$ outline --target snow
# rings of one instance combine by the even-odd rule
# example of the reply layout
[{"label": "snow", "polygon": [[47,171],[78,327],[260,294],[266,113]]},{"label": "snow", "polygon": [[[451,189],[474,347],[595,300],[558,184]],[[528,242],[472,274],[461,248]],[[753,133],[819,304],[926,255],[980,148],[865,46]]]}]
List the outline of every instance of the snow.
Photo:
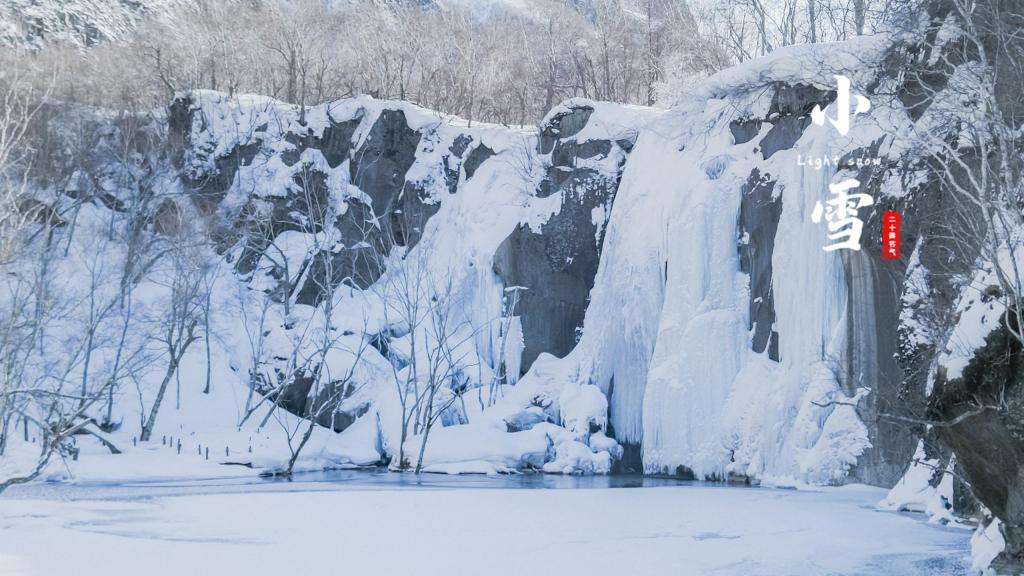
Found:
[{"label": "snow", "polygon": [[621,104],[592,100],[587,98],[575,97],[564,101],[550,110],[541,121],[540,126],[547,126],[556,118],[580,108],[589,108],[594,110],[591,117],[581,131],[567,137],[563,137],[566,141],[582,143],[591,140],[603,139],[617,140],[625,138],[633,139],[641,129],[662,116],[665,111],[655,107]]},{"label": "snow", "polygon": [[[363,415],[340,435],[318,427],[296,463],[297,471],[376,464],[396,455],[401,421],[390,362],[366,343],[378,332],[393,334],[391,361],[400,362],[411,354],[409,327],[391,317],[396,277],[419,265],[426,271],[430,284],[416,297],[426,300],[450,281],[457,299],[451,321],[459,345],[450,354],[455,373],[468,380],[471,391],[463,401],[449,410],[431,433],[423,459],[428,471],[498,473],[555,462],[551,470],[560,473],[607,473],[620,446],[602,433],[594,449],[586,443],[591,423],[604,427],[607,400],[593,385],[574,401],[567,399],[564,417],[574,434],[554,425],[509,434],[504,418],[525,408],[530,402],[497,406],[517,379],[523,342],[519,318],[505,318],[510,292],[492,271],[492,259],[500,243],[521,223],[540,225],[560,208],[561,195],[541,200],[533,196],[546,160],[535,153],[537,136],[533,130],[467,122],[404,103],[363,97],[307,108],[303,122],[298,107],[255,95],[231,96],[203,89],[187,94],[193,119],[183,171],[198,182],[216,171],[219,160],[246,144],[258,148],[251,164],[240,166],[216,213],[227,225],[245,205],[269,212],[275,199],[294,192],[296,172],[306,163],[325,173],[329,196],[328,219],[346,212],[350,199],[370,203],[369,197],[351,183],[347,161],[331,169],[321,151],[310,147],[292,167],[283,163],[282,153],[293,148],[286,134],[320,136],[329,125],[352,120],[358,122],[352,142],[364,141],[380,114],[398,111],[421,136],[406,181],[415,183],[438,208],[415,248],[389,254],[385,276],[369,290],[339,289],[334,297],[332,318],[325,318],[325,308],[274,302],[268,296],[282,278],[299,283],[309,254],[340,246],[335,230],[283,230],[247,276],[233,274],[230,264],[241,255],[241,244],[227,250],[227,264],[211,253],[209,265],[217,270],[211,294],[211,394],[201,394],[207,366],[203,342],[192,347],[184,358],[159,415],[151,443],[135,443],[139,425],[163,374],[157,361],[138,375],[137,385],[118,388],[111,415],[122,427],[108,436],[125,453],[113,456],[89,437],[75,438],[81,452],[77,460],[54,460],[43,477],[76,482],[240,475],[279,470],[290,457],[290,444],[305,423],[249,390],[254,373],[272,386],[291,361],[318,360],[318,343],[329,337],[337,343],[324,358],[326,374],[349,375],[355,388],[339,407],[339,412]],[[123,258],[123,249],[108,240],[110,220],[118,217],[100,205],[85,204],[65,258],[56,263],[70,301],[82,301],[82,291]],[[585,130],[573,136],[574,141],[631,137],[641,125],[662,112],[651,109],[578,101],[595,109]],[[496,152],[468,181],[461,172],[457,194],[449,193],[442,168],[460,160],[446,155],[457,138],[467,138]],[[146,278],[136,290],[140,315],[152,323],[166,305],[171,270],[159,270],[155,279]],[[38,444],[14,438],[4,469],[30,470]],[[589,160],[588,166],[614,178],[624,157],[618,146],[605,160]],[[61,348],[72,349],[82,334],[74,313],[65,330]],[[161,183],[161,192],[176,195],[181,192],[169,166]],[[90,370],[100,382],[111,361],[97,353]],[[510,381],[485,392],[503,362]],[[534,420],[558,421],[557,389],[552,387],[551,414]],[[436,342],[425,323],[415,333],[419,342]],[[130,200],[114,178],[105,178],[113,195]],[[423,437],[410,433],[408,454],[416,454]],[[150,325],[141,323],[131,334],[144,342]],[[104,294],[119,287],[115,277],[101,286]],[[201,217],[186,208],[186,221],[200,223]],[[118,329],[116,317],[101,333]],[[248,466],[221,466],[224,461]]]},{"label": "snow", "polygon": [[993,519],[986,525],[979,525],[970,540],[972,561],[971,568],[974,573],[984,576],[995,576],[995,572],[990,567],[993,561],[1005,547],[1005,540],[1001,531],[1001,520]]},{"label": "snow", "polygon": [[814,44],[800,44],[781,47],[764,56],[750,59],[721,71],[701,81],[694,89],[691,95],[699,101],[708,98],[719,98],[745,92],[758,90],[774,82],[815,84],[821,87],[834,87],[834,74],[848,75],[856,86],[867,86],[879,68],[878,63],[893,43],[894,37],[888,33],[856,37],[842,42],[825,42]]},{"label": "snow", "polygon": [[[449,426],[432,430],[426,446],[424,461],[425,470],[429,472],[466,473],[473,472],[481,473],[510,472],[528,465],[538,469],[543,465],[550,442],[542,428],[538,427],[519,432],[508,433],[503,429],[485,425],[470,424],[458,426]],[[408,449],[414,454],[418,454],[422,437],[414,437]]]},{"label": "snow", "polygon": [[[843,482],[849,469],[853,467],[864,450],[871,445],[868,436],[868,430],[856,412],[855,406],[865,392],[862,388],[861,392],[850,399],[838,393],[835,397],[837,404],[826,418],[812,447],[798,450],[797,460],[803,478],[815,484],[838,484]],[[808,404],[803,405],[806,409],[811,410]]]},{"label": "snow", "polygon": [[[59,574],[97,575],[143,573],[155,576],[198,573],[247,574],[323,573],[342,567],[347,571],[376,574],[518,574],[531,573],[723,575],[912,575],[964,574],[969,533],[920,523],[913,517],[870,509],[883,491],[862,486],[814,492],[693,485],[649,488],[550,490],[489,489],[478,481],[461,488],[451,483],[426,482],[420,489],[403,489],[347,480],[337,484],[280,483],[233,487],[227,483],[182,487],[161,497],[162,486],[134,488],[128,497],[102,488],[82,490],[71,500],[29,494],[6,500],[0,510],[0,573],[21,576]],[[509,486],[498,478],[485,485]],[[53,554],[54,542],[61,542],[61,553]]]},{"label": "snow", "polygon": [[[481,416],[478,411],[504,395],[501,385],[491,399],[482,394],[503,361],[513,384],[519,373],[522,334],[519,318],[502,318],[509,295],[490,268],[497,246],[522,222],[538,227],[560,208],[561,194],[542,200],[531,195],[543,170],[535,152],[536,135],[527,130],[467,122],[428,111],[408,103],[376,100],[366,97],[310,108],[304,124],[299,123],[299,108],[259,96],[228,97],[212,91],[190,92],[194,112],[192,130],[194,155],[187,163],[196,178],[216,168],[216,160],[239,145],[258,141],[263,149],[251,166],[242,166],[227,199],[219,206],[222,214],[229,217],[251,197],[272,197],[289,188],[300,163],[288,168],[280,160],[280,152],[292,146],[283,139],[288,131],[319,136],[328,125],[353,119],[359,123],[351,141],[357,145],[365,139],[377,118],[387,110],[402,112],[410,127],[422,133],[414,162],[405,179],[416,183],[439,211],[428,221],[418,246],[405,253],[392,253],[384,277],[368,290],[345,295],[334,304],[336,325],[370,335],[383,328],[396,335],[389,344],[393,362],[408,362],[412,353],[413,334],[394,318],[393,291],[403,274],[427,273],[428,285],[416,299],[442,292],[449,281],[456,300],[451,324],[459,327],[452,338],[461,343],[452,355],[455,371],[468,378],[480,402],[464,402],[445,418],[455,425],[432,430],[424,457],[426,469],[456,473],[505,471],[526,465],[540,467],[551,441],[541,432],[506,433],[503,413]],[[369,462],[373,454],[396,456],[401,418],[386,361],[373,349],[365,351],[360,361],[371,364],[359,379],[365,383],[355,398],[346,401],[351,408],[367,401],[373,407],[360,419],[375,421],[341,433],[328,460],[355,464]],[[650,109],[580,101],[571,106],[586,105],[595,109],[585,130],[573,136],[576,141],[625,137],[641,123],[658,113]],[[235,365],[246,366],[249,358],[274,367],[274,350],[290,350],[295,338],[277,325],[295,324],[295,314],[314,315],[297,305],[290,318],[281,318],[272,310],[265,347],[255,358],[250,350],[250,332],[226,331]],[[461,176],[457,194],[448,194],[443,168],[454,159],[445,156],[456,139],[466,137],[495,151],[495,157],[481,165],[470,181]],[[290,231],[277,236],[271,256],[286,263],[289,271],[299,270],[307,254],[334,241],[327,235]],[[302,158],[327,174],[327,181],[340,212],[343,198],[366,196],[349,182],[347,163],[331,169],[318,150],[307,149]],[[428,365],[423,344],[437,341],[424,322],[416,331],[418,366]],[[245,296],[246,318],[261,318],[261,296]],[[608,173],[623,161],[621,150],[614,148],[615,154],[591,167]],[[598,419],[596,404],[605,400],[596,389],[587,396],[587,415]],[[581,452],[575,460],[591,470],[608,471],[610,463],[591,463]],[[250,288],[268,288],[277,278],[254,276]],[[415,455],[422,438],[413,436],[406,450]],[[333,371],[345,371],[352,359],[339,359]],[[274,262],[266,262],[259,269],[270,270]]]},{"label": "snow", "polygon": [[[943,469],[937,459],[930,459],[925,456],[923,440],[919,443],[913,459],[904,475],[879,504],[883,508],[893,510],[920,512],[927,516],[929,522],[946,524],[958,522],[952,513],[953,491],[953,476],[955,468],[955,460],[951,460]],[[934,477],[940,475],[939,481],[935,483]]]},{"label": "snow", "polygon": [[[1004,298],[985,293],[994,288],[1001,293],[1003,289],[999,280],[999,272],[992,260],[981,260],[976,264],[973,275],[960,295],[956,304],[956,312],[957,322],[948,338],[946,346],[938,358],[939,365],[946,369],[948,379],[959,378],[975,354],[976,350],[984,346],[986,338],[995,330],[1002,326],[1001,320],[1006,308]],[[1024,249],[1018,237],[1002,242],[996,257],[1000,268],[1003,272],[1015,270],[1014,262],[1024,262]],[[1014,274],[1008,274],[1007,283],[1016,284]],[[1011,255],[1009,245],[1017,247],[1015,253]],[[1015,293],[1021,293],[1021,286],[1015,286]]]},{"label": "snow", "polygon": [[[259,425],[271,404],[266,404],[250,418],[240,424],[246,410],[246,391],[233,382],[235,375],[219,361],[214,366],[214,384],[210,394],[202,394],[206,364],[197,345],[182,361],[180,403],[172,382],[150,442],[137,442],[139,409],[134,390],[125,392],[114,419],[123,423],[120,429],[106,436],[124,453],[114,455],[90,437],[76,437],[76,444],[81,452],[76,460],[54,458],[41,479],[72,484],[95,482],[119,483],[143,480],[254,476],[258,472],[275,469],[287,461],[290,454],[283,429],[296,429],[303,421],[282,410],[276,410],[263,428]],[[296,470],[313,470],[376,463],[380,454],[371,450],[376,435],[370,418],[353,426],[348,438],[342,439],[326,429],[317,428],[297,464]],[[39,444],[21,442],[19,434],[0,463],[12,470],[27,470],[34,462]],[[248,463],[251,467],[223,464],[231,462]]]},{"label": "snow", "polygon": [[606,427],[607,412],[608,406],[605,396],[596,386],[587,384],[582,385],[570,382],[564,386],[559,397],[559,407],[563,426],[579,439],[589,436],[592,425],[601,429]]}]

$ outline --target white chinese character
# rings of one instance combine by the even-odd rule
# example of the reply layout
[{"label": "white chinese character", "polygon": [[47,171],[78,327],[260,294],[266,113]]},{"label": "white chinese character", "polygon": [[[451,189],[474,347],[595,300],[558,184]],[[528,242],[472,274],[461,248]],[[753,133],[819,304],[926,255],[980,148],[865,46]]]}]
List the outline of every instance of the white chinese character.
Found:
[{"label": "white chinese character", "polygon": [[[836,75],[837,84],[836,119],[828,119],[841,135],[845,136],[849,132],[851,115],[865,113],[870,110],[871,105],[869,100],[864,96],[856,95],[856,106],[851,113],[850,104],[851,94],[850,87],[851,83],[848,77],[841,75]],[[825,112],[820,106],[816,105],[811,113],[812,120],[816,125],[823,126],[826,119]]]},{"label": "white chinese character", "polygon": [[827,201],[827,205],[823,205],[821,201],[817,202],[812,213],[812,219],[813,223],[819,223],[823,215],[828,224],[829,233],[828,238],[835,242],[824,247],[824,251],[832,251],[843,248],[861,250],[860,239],[864,223],[857,217],[857,209],[873,205],[873,199],[870,195],[862,193],[848,195],[847,191],[860,185],[860,181],[853,179],[848,179],[836,184],[829,184],[830,193],[835,197]]}]

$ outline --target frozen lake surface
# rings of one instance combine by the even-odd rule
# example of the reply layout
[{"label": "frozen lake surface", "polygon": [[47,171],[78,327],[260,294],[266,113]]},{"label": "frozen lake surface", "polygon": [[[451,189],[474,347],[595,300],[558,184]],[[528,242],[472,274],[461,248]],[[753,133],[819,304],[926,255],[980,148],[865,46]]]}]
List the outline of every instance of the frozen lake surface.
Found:
[{"label": "frozen lake surface", "polygon": [[120,575],[405,574],[428,575],[544,574],[799,575],[967,575],[969,531],[926,524],[923,517],[876,510],[884,490],[859,486],[804,491],[735,487],[636,477],[503,476],[497,477],[392,474],[368,470],[304,474],[295,482],[239,478],[111,484],[36,484],[14,488],[0,499],[0,575]]}]

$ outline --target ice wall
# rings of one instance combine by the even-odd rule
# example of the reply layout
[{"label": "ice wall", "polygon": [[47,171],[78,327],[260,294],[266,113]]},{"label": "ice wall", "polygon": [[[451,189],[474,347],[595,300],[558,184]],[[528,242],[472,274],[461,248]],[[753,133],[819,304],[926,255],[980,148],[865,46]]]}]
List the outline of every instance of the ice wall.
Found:
[{"label": "ice wall", "polygon": [[[826,228],[810,218],[816,203],[830,199],[829,184],[866,175],[852,157],[895,153],[892,141],[879,153],[883,125],[906,118],[884,102],[845,138],[838,138],[830,125],[814,125],[809,114],[816,105],[835,117],[835,92],[828,72],[846,66],[841,57],[815,75],[790,67],[794,57],[826,59],[815,47],[802,54],[781,54],[720,74],[689,99],[644,127],[626,165],[612,211],[580,343],[566,359],[524,376],[525,385],[558,386],[559,378],[597,384],[609,397],[610,426],[619,442],[640,448],[643,471],[720,478],[735,475],[786,482],[843,482],[871,448],[876,428],[865,423],[874,405],[871,396],[887,393],[878,381],[895,351],[895,338],[876,337],[877,315],[896,318],[893,290],[900,280],[881,281],[877,253],[826,251]],[[905,460],[879,474],[875,469],[883,459],[873,456],[858,471],[858,478],[881,483],[895,480]],[[871,208],[859,215],[868,222],[863,235],[869,239],[878,210]],[[866,86],[871,79],[857,77],[854,85]],[[808,159],[829,159],[823,167]]]},{"label": "ice wall", "polygon": [[[828,380],[827,362],[840,363],[844,345],[846,296],[842,264],[836,255],[822,251],[822,229],[808,218],[816,200],[825,199],[832,173],[797,166],[793,151],[782,151],[763,162],[756,138],[737,145],[729,127],[735,115],[734,102],[717,101],[699,115],[681,114],[675,130],[652,130],[641,138],[620,189],[617,208],[645,194],[659,199],[663,221],[650,221],[654,211],[613,212],[616,229],[642,232],[633,240],[641,250],[661,246],[659,265],[648,267],[645,277],[623,285],[611,261],[600,277],[608,280],[607,290],[595,291],[589,320],[610,322],[606,332],[613,337],[595,345],[594,355],[625,359],[596,376],[612,392],[612,423],[620,440],[642,443],[644,471],[724,477],[729,472],[758,476],[766,474],[796,476],[802,472],[796,456],[815,445],[829,410],[820,415],[805,406],[808,400],[827,402],[839,383]],[[774,182],[774,199],[782,202],[781,216],[772,246],[766,247],[776,274],[772,281],[780,363],[751,349],[749,277],[740,271],[737,218],[749,179],[756,169],[759,178]],[[618,338],[616,305],[642,301],[641,312],[649,306],[657,313],[638,316],[640,339]],[[618,250],[610,236],[607,251]],[[811,140],[803,149],[804,153],[818,144]],[[806,472],[813,473],[814,463],[806,464]],[[637,339],[647,348],[636,351]]]}]

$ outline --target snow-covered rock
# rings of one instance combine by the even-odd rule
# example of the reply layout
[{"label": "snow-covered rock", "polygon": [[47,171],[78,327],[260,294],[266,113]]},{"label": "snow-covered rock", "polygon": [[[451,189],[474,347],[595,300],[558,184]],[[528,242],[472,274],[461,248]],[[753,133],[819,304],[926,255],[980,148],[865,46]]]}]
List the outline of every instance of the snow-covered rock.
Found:
[{"label": "snow-covered rock", "polygon": [[[608,401],[596,386],[569,387],[580,392],[514,406],[500,400],[540,353],[565,355],[575,344],[598,263],[602,236],[624,162],[641,126],[661,111],[573,99],[551,113],[539,134],[523,129],[468,123],[404,103],[361,98],[302,109],[265,98],[200,91],[180,95],[170,107],[169,122],[182,180],[200,210],[216,223],[218,246],[253,306],[269,298],[275,310],[289,310],[268,325],[262,357],[252,357],[247,334],[233,334],[236,364],[267,366],[256,381],[258,390],[272,390],[276,373],[296,330],[325,309],[325,297],[332,299],[333,323],[348,334],[374,342],[358,357],[357,387],[339,396],[332,389],[320,394],[341,400],[317,421],[342,433],[333,461],[360,465],[374,459],[369,443],[379,446],[379,460],[396,458],[403,418],[389,362],[401,377],[415,380],[411,365],[426,366],[433,362],[423,343],[437,340],[425,324],[412,327],[395,318],[392,290],[413,261],[423,266],[432,283],[442,276],[460,300],[451,322],[460,324],[458,352],[447,365],[455,376],[438,397],[443,404],[458,380],[463,397],[444,412],[441,425],[429,432],[422,462],[428,471],[495,473],[544,466],[546,457],[557,460],[557,472],[607,473],[619,446],[607,436],[595,452],[586,444],[590,431],[605,428]],[[287,409],[302,415],[320,400],[310,397],[309,379],[295,379],[279,402]],[[423,431],[410,425],[404,458],[417,460]],[[334,374],[351,369],[353,358],[340,356],[329,365]],[[378,439],[364,435],[368,418],[380,422]],[[569,435],[553,430],[560,411]],[[514,438],[544,439],[543,445]]]}]

